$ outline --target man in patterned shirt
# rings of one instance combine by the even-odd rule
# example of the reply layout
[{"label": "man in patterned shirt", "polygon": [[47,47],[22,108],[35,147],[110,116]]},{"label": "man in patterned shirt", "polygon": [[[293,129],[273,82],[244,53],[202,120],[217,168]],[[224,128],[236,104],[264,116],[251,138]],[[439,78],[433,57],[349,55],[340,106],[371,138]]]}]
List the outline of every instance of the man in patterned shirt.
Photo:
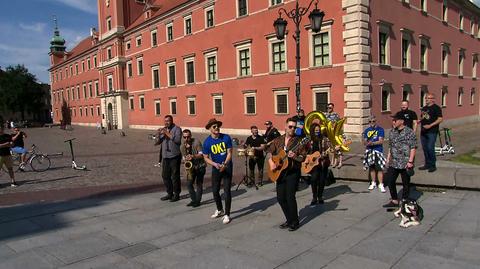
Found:
[{"label": "man in patterned shirt", "polygon": [[402,193],[402,198],[407,199],[409,198],[410,179],[413,171],[414,163],[414,159],[416,151],[417,143],[415,134],[412,129],[404,125],[406,119],[404,113],[399,112],[392,117],[393,125],[394,128],[390,131],[389,138],[389,152],[387,158],[387,162],[389,166],[387,172],[387,180],[389,187],[391,198],[390,202],[382,206],[386,208],[398,207],[399,203],[396,187],[396,180],[399,174],[401,176],[403,188]]}]

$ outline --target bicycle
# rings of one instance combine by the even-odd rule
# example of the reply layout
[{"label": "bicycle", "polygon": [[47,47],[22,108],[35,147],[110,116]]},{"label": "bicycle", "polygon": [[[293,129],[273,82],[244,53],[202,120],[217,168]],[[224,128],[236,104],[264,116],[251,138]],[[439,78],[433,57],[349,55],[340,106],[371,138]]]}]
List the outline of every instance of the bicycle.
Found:
[{"label": "bicycle", "polygon": [[[29,164],[33,171],[38,172],[43,172],[47,170],[51,167],[51,163],[50,159],[47,155],[39,153],[36,152],[36,147],[34,143],[31,148],[27,153],[27,158],[26,162],[23,166],[23,168],[27,165]],[[23,162],[21,162],[21,154],[18,154],[11,151],[11,156],[15,172],[17,172],[24,169],[19,165]],[[7,172],[6,168],[2,166],[2,169],[6,172]]]}]

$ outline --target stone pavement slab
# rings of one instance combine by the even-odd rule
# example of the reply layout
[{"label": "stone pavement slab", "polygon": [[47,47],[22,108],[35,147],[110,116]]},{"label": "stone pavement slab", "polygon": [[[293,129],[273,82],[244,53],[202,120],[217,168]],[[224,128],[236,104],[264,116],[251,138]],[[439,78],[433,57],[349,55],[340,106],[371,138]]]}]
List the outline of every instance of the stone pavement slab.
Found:
[{"label": "stone pavement slab", "polygon": [[420,226],[405,229],[398,226],[399,220],[380,206],[388,200],[388,195],[377,191],[366,191],[367,183],[339,181],[325,190],[325,205],[310,207],[311,191],[303,186],[297,194],[302,227],[294,233],[279,229],[278,225],[284,221],[282,212],[275,199],[274,184],[268,184],[258,190],[241,188],[234,196],[232,206],[232,222],[227,225],[222,224],[220,219],[209,218],[215,207],[211,200],[211,191],[205,194],[205,204],[198,208],[186,207],[189,198],[173,203],[160,201],[161,193],[157,192],[135,195],[114,196],[67,201],[0,207],[0,216],[11,214],[16,217],[0,219],[0,227],[4,227],[0,241],[0,268],[214,268],[413,268],[474,268],[478,267],[479,207],[480,195],[475,192],[448,190],[444,192],[415,192],[425,211],[425,218]]}]

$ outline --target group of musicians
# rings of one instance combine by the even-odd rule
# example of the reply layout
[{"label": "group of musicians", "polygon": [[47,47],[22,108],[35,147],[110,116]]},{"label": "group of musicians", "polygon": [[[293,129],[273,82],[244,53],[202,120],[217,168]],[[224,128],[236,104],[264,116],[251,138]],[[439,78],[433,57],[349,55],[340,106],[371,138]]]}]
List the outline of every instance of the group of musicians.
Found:
[{"label": "group of musicians", "polygon": [[[222,222],[227,225],[230,221],[232,177],[233,173],[232,154],[232,140],[230,136],[219,131],[223,123],[214,118],[209,120],[205,127],[211,133],[203,142],[193,137],[189,129],[182,130],[174,124],[172,115],[166,115],[165,120],[165,127],[158,130],[158,139],[157,144],[161,144],[162,177],[168,194],[160,199],[175,202],[180,199],[180,169],[183,158],[184,167],[186,171],[188,187],[191,200],[186,206],[197,207],[201,205],[201,201],[203,190],[203,181],[207,165],[212,166],[212,190],[216,208],[210,218],[222,218]],[[288,167],[284,168],[281,163],[276,163],[273,158],[268,158],[268,170],[273,171],[279,171],[279,176],[276,182],[277,199],[287,220],[278,227],[292,231],[299,229],[299,219],[296,198],[296,193],[301,175],[301,166],[307,156],[317,151],[321,153],[318,164],[310,172],[313,198],[311,205],[323,204],[323,192],[330,162],[326,151],[328,147],[326,138],[322,135],[320,126],[314,123],[310,127],[308,139],[305,139],[305,132],[298,133],[298,127],[303,128],[303,121],[297,127],[298,118],[293,117],[287,119],[285,123],[285,132],[282,136],[269,120],[265,122],[266,130],[265,135],[260,135],[257,126],[251,126],[251,134],[241,146],[253,151],[249,160],[249,177],[254,180],[256,165],[258,172],[257,179],[259,185],[263,185],[263,170],[265,158],[265,153],[275,156],[281,152],[285,152],[288,159]],[[223,182],[225,208],[223,207],[220,191]]]}]

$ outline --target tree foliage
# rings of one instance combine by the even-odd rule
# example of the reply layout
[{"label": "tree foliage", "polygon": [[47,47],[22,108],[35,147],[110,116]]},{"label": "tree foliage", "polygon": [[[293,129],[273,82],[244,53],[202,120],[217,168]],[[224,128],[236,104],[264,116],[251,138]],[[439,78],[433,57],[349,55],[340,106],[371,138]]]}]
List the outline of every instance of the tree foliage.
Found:
[{"label": "tree foliage", "polygon": [[32,74],[22,65],[8,66],[4,72],[0,73],[0,111],[11,112],[15,113],[20,112],[24,121],[25,112],[32,113],[39,113],[44,106],[43,101],[44,103],[45,92],[42,88],[41,84],[37,83],[36,77]]}]

